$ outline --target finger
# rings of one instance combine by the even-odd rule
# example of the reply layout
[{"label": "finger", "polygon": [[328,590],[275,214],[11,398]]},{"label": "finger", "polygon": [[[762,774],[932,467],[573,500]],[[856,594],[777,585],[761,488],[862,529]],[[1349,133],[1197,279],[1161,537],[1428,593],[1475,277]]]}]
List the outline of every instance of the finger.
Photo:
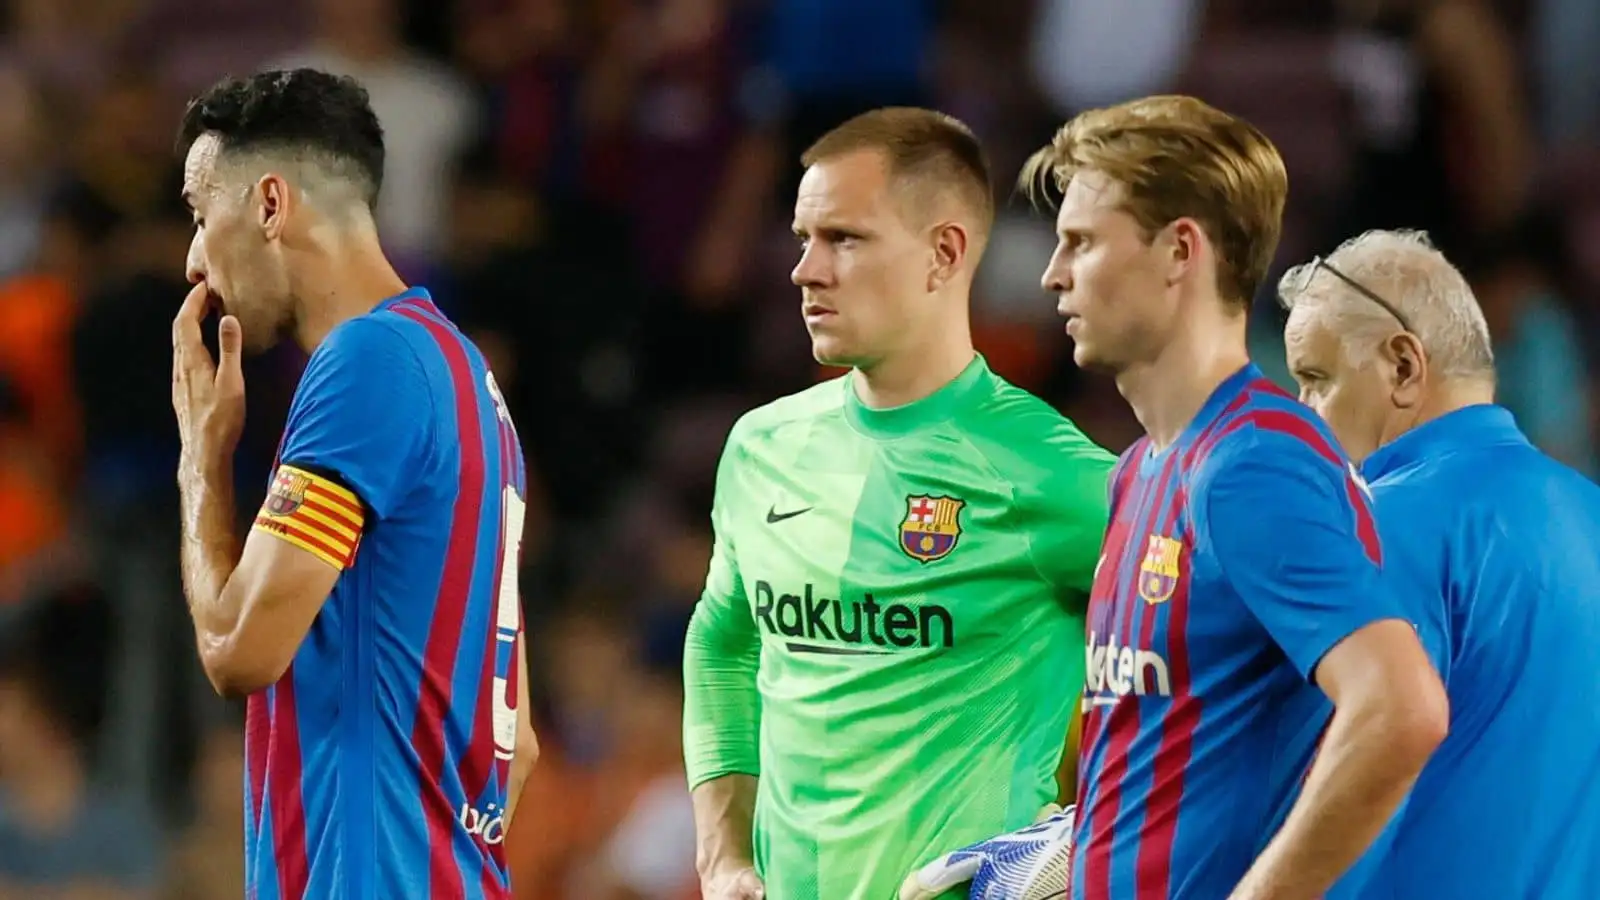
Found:
[{"label": "finger", "polygon": [[1039,812],[1034,820],[1034,824],[1041,824],[1062,811],[1062,807],[1054,802],[1046,804]]},{"label": "finger", "polygon": [[218,379],[237,379],[242,385],[242,329],[236,317],[226,314],[220,321],[218,328],[219,357],[218,362]]},{"label": "finger", "polygon": [[910,874],[902,883],[899,894],[901,900],[930,900],[961,884],[970,881],[982,866],[983,857],[975,853],[959,854],[959,859],[951,860],[952,853],[938,858]]},{"label": "finger", "polygon": [[174,347],[187,350],[199,346],[203,346],[200,329],[200,324],[204,317],[209,306],[209,290],[204,281],[192,286],[173,321],[173,335]]}]

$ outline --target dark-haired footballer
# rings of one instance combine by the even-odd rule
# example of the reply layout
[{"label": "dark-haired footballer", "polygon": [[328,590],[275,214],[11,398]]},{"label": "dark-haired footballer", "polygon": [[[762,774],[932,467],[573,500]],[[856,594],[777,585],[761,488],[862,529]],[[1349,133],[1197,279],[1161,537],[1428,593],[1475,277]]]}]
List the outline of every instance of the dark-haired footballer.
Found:
[{"label": "dark-haired footballer", "polygon": [[[525,502],[523,458],[517,435],[484,358],[419,288],[408,287],[385,258],[372,217],[384,164],[383,133],[364,90],[352,80],[301,68],[223,81],[189,104],[178,139],[185,158],[184,198],[194,213],[196,232],[186,261],[193,288],[174,322],[174,406],[182,437],[183,576],[203,667],[220,694],[247,695],[246,876],[250,898],[510,898],[503,839],[537,747],[529,722],[517,570]],[[288,337],[312,354],[294,398],[266,500],[242,549],[233,531],[232,457],[245,414],[240,354],[265,349]],[[222,313],[216,362],[202,344],[201,321],[213,307]]]}]

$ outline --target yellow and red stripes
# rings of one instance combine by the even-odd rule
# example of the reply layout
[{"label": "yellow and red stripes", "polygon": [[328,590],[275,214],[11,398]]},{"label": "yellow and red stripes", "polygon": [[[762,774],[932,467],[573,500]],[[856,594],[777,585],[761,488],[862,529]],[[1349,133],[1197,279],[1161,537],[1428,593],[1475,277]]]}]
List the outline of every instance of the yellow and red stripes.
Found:
[{"label": "yellow and red stripes", "polygon": [[341,571],[353,562],[364,524],[364,513],[361,503],[354,493],[330,479],[290,465],[280,465],[265,500],[254,522],[254,529],[265,532],[311,553]]}]

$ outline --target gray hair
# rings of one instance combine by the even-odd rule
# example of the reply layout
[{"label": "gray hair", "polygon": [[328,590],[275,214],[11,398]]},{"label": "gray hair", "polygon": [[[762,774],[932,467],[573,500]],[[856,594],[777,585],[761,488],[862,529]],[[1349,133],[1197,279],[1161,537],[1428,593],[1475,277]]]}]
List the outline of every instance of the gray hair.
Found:
[{"label": "gray hair", "polygon": [[[1425,232],[1416,230],[1370,230],[1339,244],[1326,263],[1387,301],[1421,343],[1437,373],[1447,377],[1493,378],[1494,360],[1488,327],[1477,299],[1462,273],[1437,250]],[[1361,354],[1375,352],[1378,341],[1401,325],[1396,316],[1327,272],[1317,273],[1315,261],[1292,268],[1279,281],[1278,297],[1284,309],[1313,308],[1330,317],[1350,353]]]}]

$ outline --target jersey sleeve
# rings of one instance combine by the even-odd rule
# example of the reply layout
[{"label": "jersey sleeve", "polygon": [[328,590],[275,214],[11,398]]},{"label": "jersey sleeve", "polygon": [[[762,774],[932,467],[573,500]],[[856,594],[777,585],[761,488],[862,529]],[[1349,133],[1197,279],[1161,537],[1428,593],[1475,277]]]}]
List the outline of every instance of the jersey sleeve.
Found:
[{"label": "jersey sleeve", "polygon": [[1109,479],[1117,460],[1065,421],[1037,451],[1045,475],[1033,483],[1018,486],[1025,492],[1025,507],[1032,512],[1028,525],[1029,550],[1036,568],[1073,612],[1081,612],[1086,606],[1108,522],[1109,512]]},{"label": "jersey sleeve", "polygon": [[310,551],[339,568],[348,567],[369,517],[380,520],[392,514],[422,469],[433,418],[432,401],[420,360],[398,329],[374,318],[355,318],[336,329],[308,363],[291,407],[277,470],[255,526]]},{"label": "jersey sleeve", "polygon": [[737,425],[728,440],[718,467],[712,515],[713,550],[705,587],[691,618],[685,642],[683,740],[686,769],[691,789],[702,783],[729,774],[759,775],[758,744],[760,705],[756,681],[760,652],[760,640],[737,565],[735,537],[729,519],[730,507],[740,502],[734,483],[741,430]]},{"label": "jersey sleeve", "polygon": [[1234,437],[1202,466],[1193,509],[1201,553],[1209,553],[1215,566],[1294,665],[1309,681],[1322,657],[1339,642],[1362,627],[1381,620],[1405,618],[1389,584],[1381,576],[1382,551],[1369,501],[1353,470],[1326,455],[1299,436],[1260,429]]}]

